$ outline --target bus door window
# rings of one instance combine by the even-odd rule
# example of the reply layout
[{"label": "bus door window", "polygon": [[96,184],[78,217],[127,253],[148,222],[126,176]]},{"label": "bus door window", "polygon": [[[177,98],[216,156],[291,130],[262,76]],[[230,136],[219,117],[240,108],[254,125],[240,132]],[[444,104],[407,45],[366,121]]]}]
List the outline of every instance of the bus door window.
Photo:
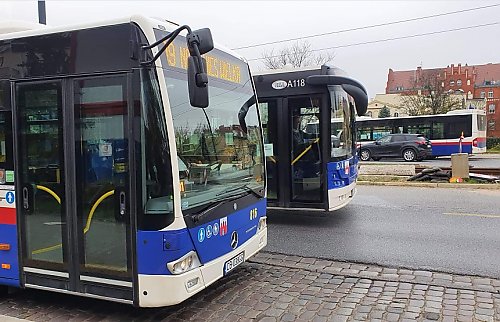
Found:
[{"label": "bus door window", "polygon": [[127,272],[127,236],[128,214],[127,201],[129,197],[128,188],[128,166],[127,125],[127,110],[126,77],[119,76],[79,80],[74,82],[75,120],[75,153],[77,180],[77,206],[81,238],[83,242],[84,254],[81,258],[81,270],[94,272],[103,271]]},{"label": "bus door window", "polygon": [[[67,254],[62,248],[63,236],[66,226],[65,206],[66,202],[65,190],[66,180],[64,173],[63,128],[62,109],[63,103],[62,86],[60,82],[20,84],[16,88],[16,103],[18,110],[19,127],[20,131],[19,152],[19,172],[22,197],[21,208],[25,236],[24,243],[24,249],[25,263],[48,269],[63,269],[63,263],[67,260]],[[44,223],[52,223],[50,226]]]},{"label": "bus door window", "polygon": [[445,138],[444,133],[444,122],[442,122],[436,121],[432,123],[432,132],[430,137],[427,138],[431,139],[443,139]]},{"label": "bus door window", "polygon": [[372,140],[371,128],[369,127],[359,127],[357,131],[359,136],[358,139],[361,142],[368,141],[372,141],[373,139]]},{"label": "bus door window", "polygon": [[[321,185],[321,157],[319,140],[320,136],[320,113],[321,99],[318,97],[303,97],[299,98],[290,98],[288,101],[288,108],[291,113],[291,165],[292,187],[291,196],[293,201],[321,201],[321,195],[320,191]],[[317,124],[318,126],[311,126],[311,124]]]},{"label": "bus door window", "polygon": [[385,126],[374,126],[373,129],[372,139],[375,141],[389,134],[391,134],[391,129]]}]

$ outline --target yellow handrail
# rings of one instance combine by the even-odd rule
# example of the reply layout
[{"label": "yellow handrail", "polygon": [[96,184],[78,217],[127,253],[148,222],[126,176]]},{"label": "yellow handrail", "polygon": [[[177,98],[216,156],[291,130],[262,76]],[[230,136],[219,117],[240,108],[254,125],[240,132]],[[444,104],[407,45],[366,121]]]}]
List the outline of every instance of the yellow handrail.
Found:
[{"label": "yellow handrail", "polygon": [[59,196],[52,190],[44,186],[40,185],[36,185],[37,190],[38,189],[46,192],[53,196],[58,202],[60,204],[61,204],[61,200]]},{"label": "yellow handrail", "polygon": [[[92,219],[96,209],[99,204],[105,199],[110,196],[114,194],[115,190],[111,190],[106,193],[99,198],[94,204],[91,209],[91,210],[87,219],[86,225],[84,229],[84,234],[86,234],[90,229]],[[34,255],[54,250],[60,247],[62,247],[62,243],[59,244],[40,249],[32,251],[32,255]],[[49,193],[60,203],[61,203],[60,198],[53,191],[46,187],[37,185],[36,188],[45,191]]]},{"label": "yellow handrail", "polygon": [[268,158],[274,163],[276,163],[276,160],[272,157],[274,156],[269,156],[266,158]]},{"label": "yellow handrail", "polygon": [[303,156],[311,149],[313,144],[317,143],[319,140],[319,138],[317,138],[301,153],[292,161],[291,165],[293,165]]},{"label": "yellow handrail", "polygon": [[88,217],[86,225],[84,229],[84,234],[88,232],[90,228],[91,222],[95,211],[98,205],[105,199],[110,196],[114,194],[114,190],[111,190],[103,195],[96,201],[92,207]]}]

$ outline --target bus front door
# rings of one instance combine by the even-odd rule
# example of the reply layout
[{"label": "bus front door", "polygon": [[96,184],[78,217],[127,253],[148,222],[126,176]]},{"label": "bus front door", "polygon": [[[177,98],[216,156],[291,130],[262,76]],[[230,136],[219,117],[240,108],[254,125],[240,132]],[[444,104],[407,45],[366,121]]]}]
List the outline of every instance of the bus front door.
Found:
[{"label": "bus front door", "polygon": [[25,287],[59,290],[128,302],[132,301],[132,279],[130,254],[131,236],[128,201],[129,189],[127,134],[127,76],[112,76],[41,82],[17,83],[15,87],[17,130],[17,191],[22,250],[22,279]]},{"label": "bus front door", "polygon": [[319,121],[323,118],[321,104],[325,99],[320,95],[309,95],[284,98],[264,98],[259,101],[259,106],[263,128],[266,160],[268,191],[268,206],[280,208],[312,208],[325,209],[324,201],[325,197],[323,176],[325,165],[321,151],[325,149],[321,142],[320,137],[324,131]]}]

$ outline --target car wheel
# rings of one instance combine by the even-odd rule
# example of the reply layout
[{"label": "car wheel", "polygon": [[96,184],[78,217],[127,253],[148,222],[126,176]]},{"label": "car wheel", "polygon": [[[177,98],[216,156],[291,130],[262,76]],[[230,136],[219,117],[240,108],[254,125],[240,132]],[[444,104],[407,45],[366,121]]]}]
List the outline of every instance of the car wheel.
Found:
[{"label": "car wheel", "polygon": [[364,149],[360,151],[360,159],[363,161],[368,161],[371,157],[370,151],[365,149]]},{"label": "car wheel", "polygon": [[412,149],[405,149],[402,154],[404,160],[409,162],[410,161],[415,161],[416,159],[416,154],[414,150]]}]

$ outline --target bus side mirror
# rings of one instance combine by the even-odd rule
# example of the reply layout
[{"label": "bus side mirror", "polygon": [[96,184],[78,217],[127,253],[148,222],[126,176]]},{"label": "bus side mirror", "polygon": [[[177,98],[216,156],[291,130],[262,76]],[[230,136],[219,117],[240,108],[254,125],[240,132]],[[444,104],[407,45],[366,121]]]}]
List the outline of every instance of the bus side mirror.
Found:
[{"label": "bus side mirror", "polygon": [[207,53],[213,49],[214,45],[210,29],[208,28],[205,28],[197,30],[191,32],[198,37],[199,41],[198,48],[201,56],[202,55],[206,53]]},{"label": "bus side mirror", "polygon": [[190,100],[190,104],[194,107],[205,108],[209,106],[208,85],[208,77],[205,59],[200,56],[212,50],[214,46],[210,30],[209,28],[199,29],[188,34],[186,38],[190,55],[188,58],[188,67],[187,71],[188,81],[188,87]]},{"label": "bus side mirror", "polygon": [[[206,68],[205,59],[201,57],[193,56],[188,56],[188,68],[187,72],[188,80],[188,86],[190,102],[191,106],[195,107],[204,108],[208,107],[209,103],[208,82],[208,76],[206,73]],[[198,72],[199,68],[200,65],[203,71],[202,73]]]},{"label": "bus side mirror", "polygon": [[358,116],[362,116],[366,113],[368,105],[368,97],[366,93],[360,88],[359,87],[348,84],[343,84],[342,87],[348,94],[354,98],[356,107],[356,111]]}]

